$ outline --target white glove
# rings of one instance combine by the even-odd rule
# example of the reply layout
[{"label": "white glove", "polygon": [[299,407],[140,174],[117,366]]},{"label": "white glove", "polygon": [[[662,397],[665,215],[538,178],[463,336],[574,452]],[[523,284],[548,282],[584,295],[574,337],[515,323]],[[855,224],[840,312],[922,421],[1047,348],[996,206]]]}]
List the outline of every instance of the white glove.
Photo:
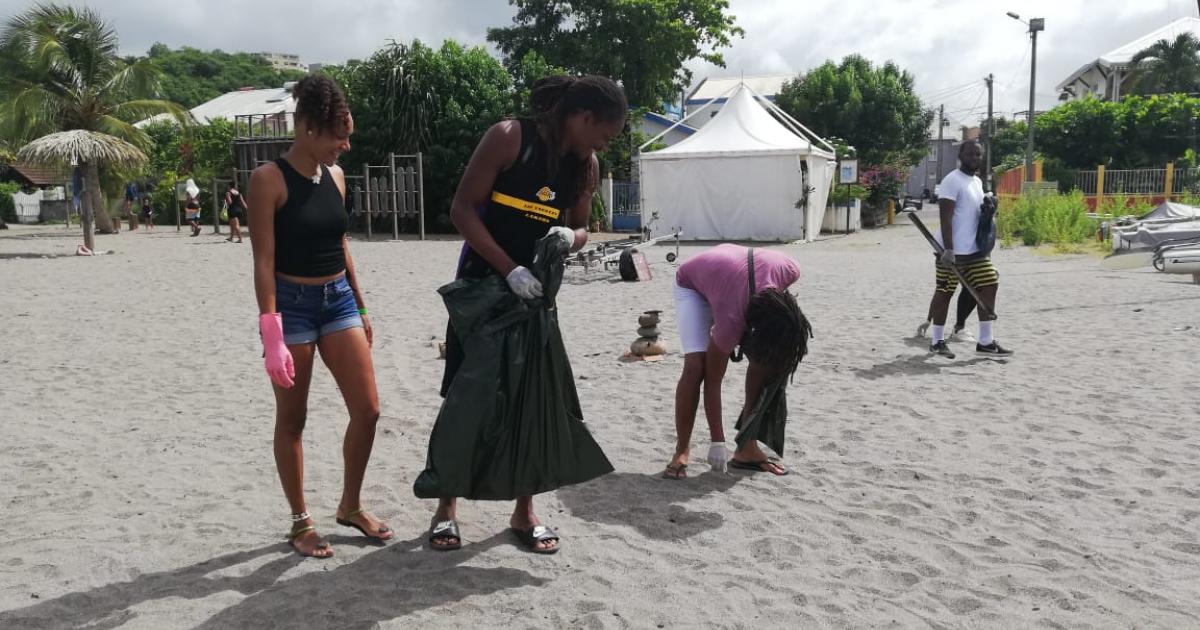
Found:
[{"label": "white glove", "polygon": [[714,442],[711,445],[706,459],[714,471],[725,473],[728,472],[728,462],[731,458],[731,454],[728,450],[724,442]]},{"label": "white glove", "polygon": [[561,226],[551,227],[548,233],[549,234],[558,236],[565,242],[569,250],[574,248],[576,238],[576,234],[574,230],[570,228]]},{"label": "white glove", "polygon": [[526,268],[522,266],[518,266],[511,271],[506,278],[507,283],[515,294],[519,297],[526,300],[530,299],[539,298],[543,296],[542,286],[539,280]]}]

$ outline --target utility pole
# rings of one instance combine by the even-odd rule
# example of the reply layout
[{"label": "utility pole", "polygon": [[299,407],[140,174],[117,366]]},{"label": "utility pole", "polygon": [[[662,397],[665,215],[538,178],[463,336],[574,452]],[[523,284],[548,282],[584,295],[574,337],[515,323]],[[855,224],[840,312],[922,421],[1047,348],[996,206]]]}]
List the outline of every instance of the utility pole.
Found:
[{"label": "utility pole", "polygon": [[993,107],[993,93],[994,75],[990,73],[985,80],[988,92],[988,102],[987,119],[984,127],[985,141],[985,173],[984,182],[985,186],[988,191],[995,192],[992,183],[992,145],[994,134]]},{"label": "utility pole", "polygon": [[1029,108],[1027,120],[1028,130],[1028,138],[1025,163],[1025,181],[1032,181],[1034,174],[1035,111],[1036,64],[1037,60],[1037,32],[1044,30],[1044,18],[1032,18],[1029,23],[1032,50],[1031,55],[1030,91],[1029,100]]},{"label": "utility pole", "polygon": [[936,181],[939,183],[943,175],[943,157],[944,149],[943,140],[945,120],[944,117],[944,104],[939,106],[938,138],[937,151]]},{"label": "utility pole", "polygon": [[1031,40],[1031,68],[1030,77],[1029,108],[1027,114],[1028,136],[1025,164],[1025,181],[1031,181],[1034,176],[1034,162],[1033,158],[1035,135],[1035,100],[1036,78],[1037,48],[1037,33],[1045,30],[1045,18],[1032,18],[1026,23],[1018,13],[1008,12],[1008,16],[1027,25]]}]

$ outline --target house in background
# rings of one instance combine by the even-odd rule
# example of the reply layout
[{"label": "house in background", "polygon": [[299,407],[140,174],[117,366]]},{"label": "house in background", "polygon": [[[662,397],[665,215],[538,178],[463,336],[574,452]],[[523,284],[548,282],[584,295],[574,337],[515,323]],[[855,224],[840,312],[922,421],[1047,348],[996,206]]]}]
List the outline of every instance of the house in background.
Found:
[{"label": "house in background", "polygon": [[685,99],[685,115],[690,115],[711,102],[712,104],[701,113],[687,121],[695,128],[701,128],[720,111],[735,88],[743,83],[757,93],[774,102],[784,84],[796,78],[796,75],[765,75],[761,76],[725,78],[707,78],[701,81]]},{"label": "house in background", "polygon": [[0,164],[0,182],[8,183],[10,182],[19,184],[23,188],[48,188],[62,185],[70,178],[64,170],[56,168],[17,163],[15,164]]},{"label": "house in background", "polygon": [[1131,63],[1133,57],[1160,40],[1173,40],[1180,34],[1191,33],[1200,38],[1200,19],[1188,17],[1177,20],[1136,40],[1107,53],[1085,64],[1056,86],[1060,94],[1059,101],[1071,101],[1091,97],[1109,101],[1118,101],[1129,92],[1136,77],[1136,72]]},{"label": "house in background", "polygon": [[282,71],[290,70],[295,71],[308,71],[308,66],[301,62],[298,55],[288,53],[268,52],[256,53],[268,62],[274,69]]},{"label": "house in background", "polygon": [[[294,122],[295,102],[290,94],[295,82],[287,82],[282,87],[262,89],[246,88],[224,94],[188,110],[197,123],[207,126],[212,120],[220,118],[234,122],[241,116],[254,116],[254,123],[258,125],[270,126],[272,130],[283,132],[294,132]],[[169,115],[161,114],[139,122],[135,126],[142,127],[153,122],[172,119]]]},{"label": "house in background", "polygon": [[671,130],[658,141],[666,146],[672,146],[696,133],[697,129],[687,124],[676,125],[678,119],[670,116],[651,112],[647,112],[641,118],[639,129],[648,141],[669,129]]},{"label": "house in background", "polygon": [[905,194],[914,197],[922,197],[927,190],[931,195],[943,178],[957,167],[957,150],[956,146],[959,140],[952,137],[948,137],[941,140],[934,138],[928,141],[929,149],[927,154],[910,172],[905,185]]},{"label": "house in background", "polygon": [[[19,184],[23,190],[12,195],[18,222],[24,224],[38,223],[45,220],[65,218],[66,207],[64,187],[71,177],[65,169],[29,165],[19,164],[0,164],[0,182],[10,182]],[[52,202],[55,208],[48,208],[46,202]],[[31,192],[24,192],[29,189],[35,189]]]}]

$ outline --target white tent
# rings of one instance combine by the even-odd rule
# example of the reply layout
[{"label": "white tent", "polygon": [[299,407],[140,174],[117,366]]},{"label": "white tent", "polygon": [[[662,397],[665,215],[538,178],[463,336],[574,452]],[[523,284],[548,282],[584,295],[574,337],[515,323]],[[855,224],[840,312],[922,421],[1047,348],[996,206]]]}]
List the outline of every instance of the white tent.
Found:
[{"label": "white tent", "polygon": [[[742,240],[775,242],[814,238],[819,233],[835,168],[833,153],[813,146],[813,142],[800,135],[808,130],[776,108],[772,110],[789,124],[780,123],[765,107],[775,107],[743,84],[739,84],[717,116],[691,137],[665,149],[642,154],[639,161],[643,218],[659,214],[652,228],[657,235],[680,229],[688,240]],[[808,186],[807,210],[796,208]],[[829,144],[809,133],[814,142]]]}]

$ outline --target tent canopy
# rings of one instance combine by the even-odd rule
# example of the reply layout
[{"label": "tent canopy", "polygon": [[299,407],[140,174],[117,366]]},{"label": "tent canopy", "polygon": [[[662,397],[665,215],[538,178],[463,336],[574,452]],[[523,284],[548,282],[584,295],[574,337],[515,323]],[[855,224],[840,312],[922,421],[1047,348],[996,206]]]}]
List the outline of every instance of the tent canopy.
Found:
[{"label": "tent canopy", "polygon": [[802,125],[788,118],[790,128],[772,116],[748,86],[739,85],[716,116],[693,135],[666,149],[641,154],[639,161],[643,210],[659,213],[658,231],[669,232],[679,228],[688,240],[740,240],[781,242],[815,237],[819,232],[834,171],[833,154],[812,144],[823,141],[811,134],[809,139],[801,136]]},{"label": "tent canopy", "polygon": [[687,139],[663,150],[642,154],[641,160],[672,159],[684,157],[723,157],[743,155],[797,155],[818,154],[832,160],[834,155],[826,151],[814,148],[810,142],[794,133],[782,124],[757,102],[751,90],[746,85],[740,85],[714,119]]}]

